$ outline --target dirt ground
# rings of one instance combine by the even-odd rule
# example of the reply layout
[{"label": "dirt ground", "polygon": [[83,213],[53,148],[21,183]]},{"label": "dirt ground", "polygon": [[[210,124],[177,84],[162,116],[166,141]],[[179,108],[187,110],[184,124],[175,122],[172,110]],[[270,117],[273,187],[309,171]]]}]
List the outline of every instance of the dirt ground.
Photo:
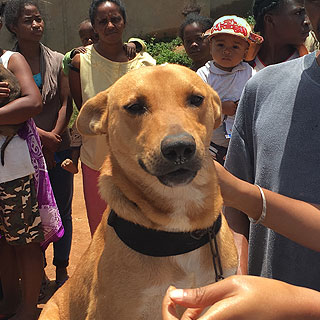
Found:
[{"label": "dirt ground", "polygon": [[[91,237],[88,224],[83,194],[82,181],[82,176],[80,172],[74,176],[74,194],[72,208],[73,230],[73,235],[70,259],[68,270],[69,276],[71,276],[75,269],[82,255],[88,246],[91,240]],[[46,251],[47,265],[45,269],[47,275],[50,280],[50,284],[46,292],[46,296],[41,302],[38,306],[40,312],[43,307],[45,302],[51,297],[55,290],[55,268],[52,264],[53,246],[51,244]]]}]

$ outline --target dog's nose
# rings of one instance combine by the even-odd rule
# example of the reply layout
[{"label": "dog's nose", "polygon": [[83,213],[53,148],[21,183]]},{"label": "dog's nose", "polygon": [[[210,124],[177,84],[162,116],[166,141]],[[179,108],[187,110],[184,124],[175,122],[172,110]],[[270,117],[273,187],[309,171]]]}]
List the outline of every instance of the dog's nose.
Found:
[{"label": "dog's nose", "polygon": [[164,157],[171,162],[173,162],[176,164],[182,164],[192,159],[195,153],[196,149],[196,144],[194,139],[190,134],[184,133],[185,134],[174,135],[170,135],[164,138],[161,144],[161,151]]}]

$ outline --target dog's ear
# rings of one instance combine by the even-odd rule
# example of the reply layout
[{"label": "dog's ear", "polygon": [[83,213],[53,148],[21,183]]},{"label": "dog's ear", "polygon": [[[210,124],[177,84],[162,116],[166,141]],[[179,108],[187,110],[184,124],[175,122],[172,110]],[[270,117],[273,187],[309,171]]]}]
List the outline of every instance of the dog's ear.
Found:
[{"label": "dog's ear", "polygon": [[108,103],[108,89],[99,93],[94,97],[88,100],[82,107],[78,116],[76,124],[78,130],[80,134],[89,136],[94,135],[106,134],[107,132]]},{"label": "dog's ear", "polygon": [[214,129],[218,128],[220,126],[222,119],[221,120],[222,112],[222,107],[220,99],[217,93],[210,87],[210,102],[214,112],[214,121],[215,121],[214,125]]}]

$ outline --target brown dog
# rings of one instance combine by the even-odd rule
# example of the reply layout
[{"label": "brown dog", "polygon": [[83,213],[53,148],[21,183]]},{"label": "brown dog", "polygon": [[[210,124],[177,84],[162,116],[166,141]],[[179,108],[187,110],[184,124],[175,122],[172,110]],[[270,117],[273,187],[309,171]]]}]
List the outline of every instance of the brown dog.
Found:
[{"label": "brown dog", "polygon": [[[216,281],[216,276],[208,233],[215,233],[224,277],[236,273],[237,257],[232,235],[223,216],[219,218],[222,202],[214,166],[208,150],[212,130],[220,124],[220,102],[217,94],[192,71],[177,64],[142,68],[128,73],[107,90],[90,99],[82,108],[77,123],[79,131],[85,135],[106,134],[105,146],[110,151],[101,170],[100,193],[116,214],[106,211],[90,245],[73,275],[48,303],[42,312],[40,319],[89,319],[96,320],[161,319],[161,301],[169,284],[181,288],[201,286]],[[219,273],[219,258],[214,260]],[[213,251],[216,251],[213,238]]]}]

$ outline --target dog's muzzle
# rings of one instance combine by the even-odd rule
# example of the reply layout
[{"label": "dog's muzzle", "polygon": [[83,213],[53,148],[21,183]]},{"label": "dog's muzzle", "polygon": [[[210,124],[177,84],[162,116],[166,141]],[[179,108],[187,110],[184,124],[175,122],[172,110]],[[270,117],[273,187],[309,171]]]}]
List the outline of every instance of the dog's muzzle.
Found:
[{"label": "dog's muzzle", "polygon": [[177,186],[186,185],[192,181],[201,167],[201,162],[196,155],[196,143],[193,137],[188,132],[176,135],[168,135],[162,140],[160,148],[161,152],[160,159],[154,168],[149,169],[142,160],[139,160],[140,166],[149,173],[157,177],[162,184],[172,187]]}]

